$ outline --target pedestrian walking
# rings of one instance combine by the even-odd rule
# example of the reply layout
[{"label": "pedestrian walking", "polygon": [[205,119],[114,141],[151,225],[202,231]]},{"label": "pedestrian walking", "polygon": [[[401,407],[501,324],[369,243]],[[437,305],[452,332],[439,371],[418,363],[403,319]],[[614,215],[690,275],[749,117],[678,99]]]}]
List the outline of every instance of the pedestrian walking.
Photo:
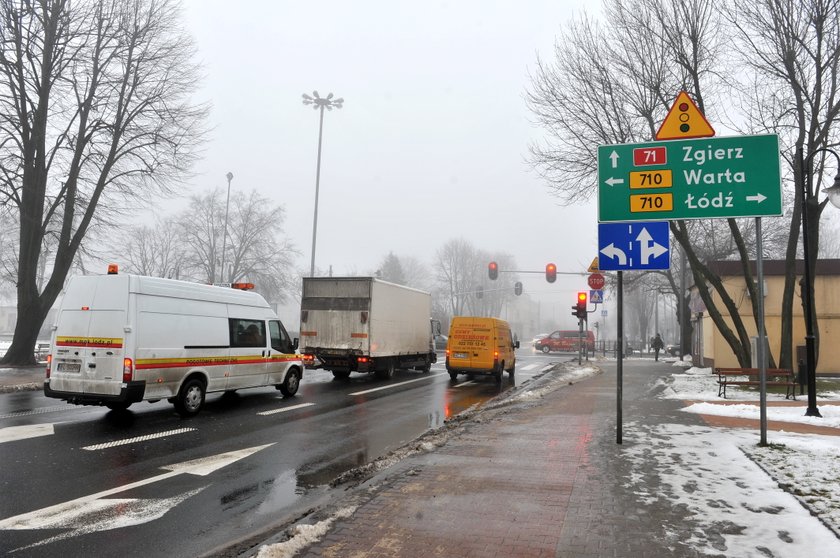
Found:
[{"label": "pedestrian walking", "polygon": [[664,343],[661,337],[660,333],[656,333],[656,335],[651,341],[651,345],[654,351],[655,356],[655,360],[658,361],[659,351],[664,348]]}]

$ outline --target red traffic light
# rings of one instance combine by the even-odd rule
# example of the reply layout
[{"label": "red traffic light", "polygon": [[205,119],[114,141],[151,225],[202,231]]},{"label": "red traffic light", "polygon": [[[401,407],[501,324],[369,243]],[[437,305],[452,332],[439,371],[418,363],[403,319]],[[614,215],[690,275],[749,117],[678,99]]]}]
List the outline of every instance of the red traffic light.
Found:
[{"label": "red traffic light", "polygon": [[545,272],[547,282],[552,283],[556,281],[557,269],[555,263],[550,263],[546,265]]},{"label": "red traffic light", "polygon": [[577,302],[575,308],[577,317],[581,319],[587,319],[587,292],[578,292],[577,297]]},{"label": "red traffic light", "polygon": [[489,279],[494,280],[498,279],[498,265],[495,261],[491,261],[488,265],[488,269]]}]

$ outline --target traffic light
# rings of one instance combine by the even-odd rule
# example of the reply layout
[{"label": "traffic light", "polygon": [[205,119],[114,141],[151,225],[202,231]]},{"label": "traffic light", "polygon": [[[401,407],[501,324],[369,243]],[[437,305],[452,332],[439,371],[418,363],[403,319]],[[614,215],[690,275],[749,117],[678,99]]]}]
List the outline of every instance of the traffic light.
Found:
[{"label": "traffic light", "polygon": [[576,311],[577,317],[581,319],[587,319],[587,292],[578,292],[577,296]]},{"label": "traffic light", "polygon": [[491,261],[488,265],[488,269],[489,279],[492,280],[496,280],[498,277],[498,265],[495,261]]},{"label": "traffic light", "polygon": [[546,265],[545,272],[547,282],[552,283],[556,282],[557,269],[555,263],[550,263]]},{"label": "traffic light", "polygon": [[514,286],[514,291],[516,296],[518,296],[522,294],[522,283],[520,282],[516,282]]}]

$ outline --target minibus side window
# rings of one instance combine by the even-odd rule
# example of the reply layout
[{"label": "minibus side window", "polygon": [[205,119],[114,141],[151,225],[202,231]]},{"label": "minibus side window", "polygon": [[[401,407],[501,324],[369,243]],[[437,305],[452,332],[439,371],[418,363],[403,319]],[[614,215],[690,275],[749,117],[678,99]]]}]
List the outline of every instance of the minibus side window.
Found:
[{"label": "minibus side window", "polygon": [[260,320],[229,318],[230,336],[230,347],[266,347],[265,322]]}]

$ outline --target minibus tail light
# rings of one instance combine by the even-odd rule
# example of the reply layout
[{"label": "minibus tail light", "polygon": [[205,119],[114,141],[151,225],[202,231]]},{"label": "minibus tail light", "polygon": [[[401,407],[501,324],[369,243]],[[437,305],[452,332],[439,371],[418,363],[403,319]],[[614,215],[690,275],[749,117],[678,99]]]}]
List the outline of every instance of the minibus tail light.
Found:
[{"label": "minibus tail light", "polygon": [[50,353],[48,356],[47,354],[46,367],[46,378],[49,379],[51,374],[51,368],[52,356]]},{"label": "minibus tail light", "polygon": [[133,362],[131,358],[124,358],[123,376],[122,374],[123,382],[128,382],[132,381],[133,377]]}]

